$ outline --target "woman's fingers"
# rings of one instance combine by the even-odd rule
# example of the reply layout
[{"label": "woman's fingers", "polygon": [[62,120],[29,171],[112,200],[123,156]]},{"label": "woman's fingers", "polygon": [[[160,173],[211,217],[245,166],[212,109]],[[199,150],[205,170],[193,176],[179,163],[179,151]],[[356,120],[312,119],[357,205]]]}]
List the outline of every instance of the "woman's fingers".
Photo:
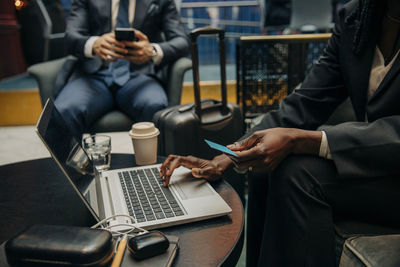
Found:
[{"label": "woman's fingers", "polygon": [[201,167],[201,160],[198,158],[191,156],[184,156],[170,155],[162,164],[160,168],[160,176],[165,179],[164,180],[164,186],[168,186],[171,177],[175,169],[181,166],[191,169],[197,167]]},{"label": "woman's fingers", "polygon": [[204,178],[210,181],[218,180],[222,175],[222,169],[218,168],[218,164],[212,161],[199,158],[192,156],[182,156],[170,155],[162,164],[160,168],[160,175],[164,180],[163,186],[168,186],[171,177],[175,169],[181,166],[188,168],[192,170],[192,175],[197,178]]},{"label": "woman's fingers", "polygon": [[250,136],[242,140],[238,141],[233,144],[226,146],[230,149],[234,151],[239,151],[246,150],[252,147],[258,143],[260,138],[260,137],[257,131]]},{"label": "woman's fingers", "polygon": [[163,184],[164,186],[168,186],[170,181],[170,179],[175,169],[181,166],[180,159],[180,157],[176,157],[176,158],[172,160],[173,161],[169,164],[169,168],[166,171],[164,178],[164,182]]},{"label": "woman's fingers", "polygon": [[160,168],[160,176],[163,177],[166,175],[166,172],[169,168],[170,163],[178,156],[174,155],[169,155],[167,158],[162,164]]}]

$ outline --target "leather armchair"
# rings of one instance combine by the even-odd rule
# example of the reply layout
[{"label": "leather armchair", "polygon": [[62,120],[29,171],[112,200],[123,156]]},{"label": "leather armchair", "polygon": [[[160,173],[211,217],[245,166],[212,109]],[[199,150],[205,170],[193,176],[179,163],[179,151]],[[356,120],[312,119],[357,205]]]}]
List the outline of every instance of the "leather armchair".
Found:
[{"label": "leather armchair", "polygon": [[[70,64],[74,64],[77,59],[71,56],[36,64],[28,68],[28,73],[37,79],[42,106],[45,104],[48,98],[54,98],[58,94],[57,89],[61,89],[62,87],[68,79],[68,77],[60,77],[58,74],[62,68],[68,68]],[[164,67],[162,78],[166,85],[165,89],[168,97],[169,106],[177,105],[180,104],[183,82],[184,73],[192,67],[191,60],[187,58],[181,58],[168,66]],[[129,130],[133,122],[127,115],[117,110],[112,110],[99,119],[99,120],[93,124],[89,132],[102,132],[125,131]]]},{"label": "leather armchair", "polygon": [[358,267],[373,266],[396,267],[400,266],[400,258],[399,254],[400,244],[400,234],[386,234],[384,235],[366,235],[354,236],[347,239],[344,245],[339,267]]}]

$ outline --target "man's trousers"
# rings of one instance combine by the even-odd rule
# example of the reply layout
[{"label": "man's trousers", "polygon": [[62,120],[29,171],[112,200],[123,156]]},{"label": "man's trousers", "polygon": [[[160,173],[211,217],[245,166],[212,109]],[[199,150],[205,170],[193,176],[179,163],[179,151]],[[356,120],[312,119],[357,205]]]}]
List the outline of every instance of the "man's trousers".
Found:
[{"label": "man's trousers", "polygon": [[89,130],[92,124],[102,116],[113,109],[117,109],[127,114],[134,122],[147,121],[152,121],[152,117],[157,111],[167,107],[168,103],[166,94],[160,83],[152,77],[142,74],[134,74],[131,78],[124,86],[120,87],[113,85],[109,86],[102,75],[89,75],[78,78],[68,83],[62,90],[56,98],[55,105],[69,125],[76,136],[79,136]]}]

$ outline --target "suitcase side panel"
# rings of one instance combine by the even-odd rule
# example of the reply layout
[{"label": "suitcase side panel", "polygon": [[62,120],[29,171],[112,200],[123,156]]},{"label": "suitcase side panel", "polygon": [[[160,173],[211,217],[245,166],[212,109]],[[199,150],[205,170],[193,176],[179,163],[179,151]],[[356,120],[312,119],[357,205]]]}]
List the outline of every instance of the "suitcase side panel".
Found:
[{"label": "suitcase side panel", "polygon": [[240,109],[237,105],[229,104],[228,106],[231,111],[232,116],[225,120],[217,123],[204,125],[198,119],[195,115],[194,109],[183,113],[175,112],[171,112],[165,122],[165,130],[164,134],[165,150],[163,155],[175,154],[182,155],[192,155],[203,158],[210,159],[219,154],[218,152],[211,149],[209,147],[204,141],[205,138],[219,143],[225,145],[231,144],[241,137],[242,133],[242,117]]}]

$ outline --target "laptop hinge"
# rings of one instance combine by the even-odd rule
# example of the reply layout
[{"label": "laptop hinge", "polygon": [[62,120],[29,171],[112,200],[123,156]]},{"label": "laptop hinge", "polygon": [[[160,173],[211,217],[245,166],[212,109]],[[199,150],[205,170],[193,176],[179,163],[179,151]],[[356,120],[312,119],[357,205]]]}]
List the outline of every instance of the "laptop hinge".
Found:
[{"label": "laptop hinge", "polygon": [[97,198],[98,207],[98,211],[100,219],[104,219],[106,215],[105,216],[104,201],[102,194],[102,190],[99,175],[96,174],[95,177],[96,192]]}]

